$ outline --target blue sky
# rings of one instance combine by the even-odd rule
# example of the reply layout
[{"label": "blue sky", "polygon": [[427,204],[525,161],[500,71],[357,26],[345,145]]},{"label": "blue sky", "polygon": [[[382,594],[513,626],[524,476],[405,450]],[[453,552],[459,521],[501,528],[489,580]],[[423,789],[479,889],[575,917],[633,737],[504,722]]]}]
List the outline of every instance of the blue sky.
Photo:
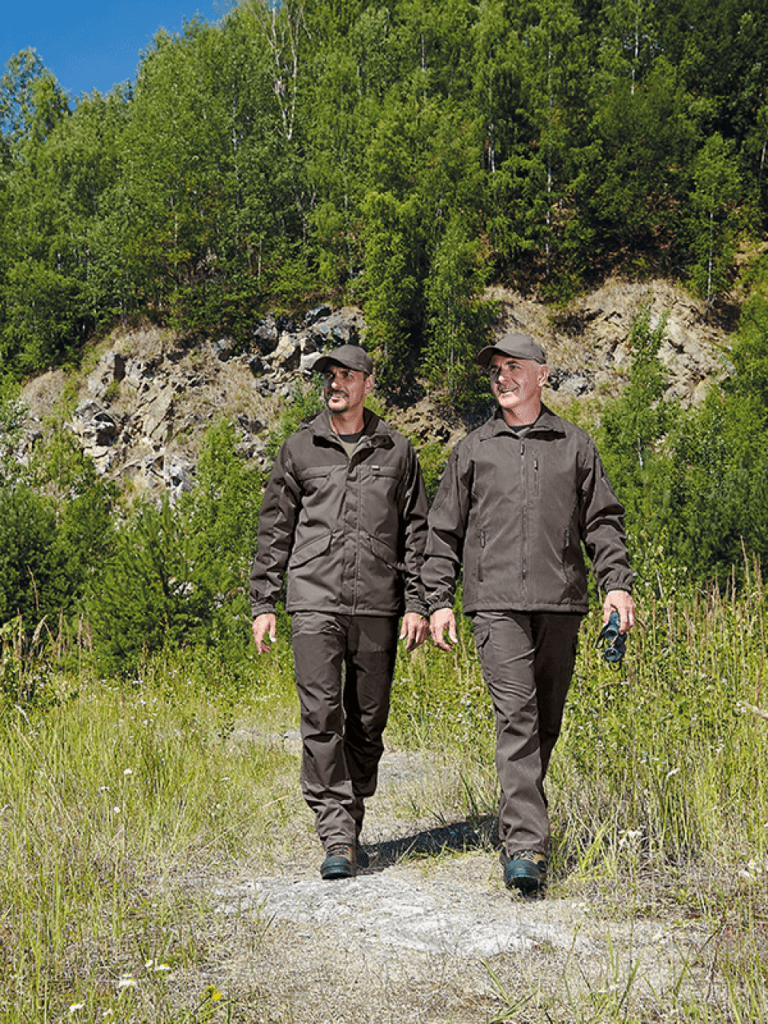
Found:
[{"label": "blue sky", "polygon": [[116,83],[134,79],[141,51],[149,44],[159,28],[166,28],[170,32],[180,32],[184,21],[198,13],[207,22],[217,22],[233,4],[230,0],[76,0],[4,0],[0,21],[0,70],[14,53],[27,47],[34,47],[46,66],[53,71],[61,86],[74,98],[95,88],[105,94]]}]

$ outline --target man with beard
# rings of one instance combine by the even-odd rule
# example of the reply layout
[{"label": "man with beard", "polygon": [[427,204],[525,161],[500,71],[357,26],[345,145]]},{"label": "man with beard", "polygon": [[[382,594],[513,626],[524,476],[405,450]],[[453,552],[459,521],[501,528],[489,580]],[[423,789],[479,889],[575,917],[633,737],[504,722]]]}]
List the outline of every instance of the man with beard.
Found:
[{"label": "man with beard", "polygon": [[397,648],[398,618],[404,612],[399,635],[409,652],[426,640],[428,626],[420,573],[426,536],[427,500],[417,459],[411,444],[363,405],[375,385],[371,358],[360,346],[344,345],[317,360],[313,368],[323,374],[326,410],[309,419],[282,445],[266,488],[260,516],[257,551],[250,576],[254,642],[261,655],[277,640],[275,608],[286,575],[286,609],[291,615],[295,674],[301,709],[302,760],[301,779],[303,796],[315,815],[315,825],[326,854],[320,870],[323,879],[350,877],[368,859],[358,845],[367,798],[374,794]]}]

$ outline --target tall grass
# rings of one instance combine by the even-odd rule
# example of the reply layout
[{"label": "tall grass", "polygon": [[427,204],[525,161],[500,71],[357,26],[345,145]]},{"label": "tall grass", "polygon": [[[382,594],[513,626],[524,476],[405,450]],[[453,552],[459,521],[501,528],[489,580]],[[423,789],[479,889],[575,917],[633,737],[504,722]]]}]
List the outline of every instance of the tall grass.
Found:
[{"label": "tall grass", "polygon": [[[209,653],[188,651],[157,657],[133,680],[100,679],[89,666],[88,651],[61,642],[26,650],[6,631],[0,666],[0,969],[3,978],[0,1020],[14,1024],[67,1018],[166,1021],[225,1019],[219,991],[193,981],[209,961],[216,934],[210,899],[190,896],[189,876],[210,880],[239,861],[264,868],[287,859],[298,830],[312,830],[298,793],[296,762],[284,752],[279,737],[298,723],[289,649],[284,641],[270,658],[231,663]],[[768,1006],[768,794],[765,775],[768,762],[768,691],[765,684],[766,596],[759,573],[752,571],[741,591],[697,590],[681,581],[639,594],[640,618],[621,669],[609,669],[592,643],[601,627],[597,611],[585,622],[576,674],[548,782],[554,837],[551,897],[589,895],[607,916],[669,912],[701,921],[710,938],[702,952],[711,981],[701,990],[661,994],[650,1012],[627,998],[613,1003],[586,990],[539,1012],[530,1001],[519,1020],[662,1020],[737,1022],[764,1019]],[[492,716],[467,623],[461,623],[460,644],[450,656],[428,647],[398,660],[388,744],[426,752],[437,768],[434,785],[409,794],[410,810],[442,820],[491,816],[496,805]],[[253,945],[263,936],[254,917]]]},{"label": "tall grass", "polygon": [[[612,849],[634,843],[648,862],[667,865],[700,862],[712,857],[753,859],[768,855],[768,720],[759,713],[768,705],[768,685],[762,684],[766,658],[766,597],[759,573],[750,572],[745,589],[723,595],[716,589],[678,588],[672,595],[640,594],[640,622],[629,638],[627,658],[617,670],[605,664],[595,643],[602,623],[597,609],[584,621],[575,675],[566,710],[563,732],[553,759],[548,784],[555,833],[565,872],[582,863],[587,851],[603,860]],[[464,766],[487,764],[493,753],[492,713],[466,622],[456,649],[449,655],[425,647],[409,662],[402,658],[395,683],[390,735],[403,744],[436,747]],[[480,803],[493,807],[496,793],[479,793]]]},{"label": "tall grass", "polygon": [[[156,997],[166,973],[205,953],[197,943],[195,921],[179,917],[182,903],[188,918],[191,909],[179,883],[187,873],[215,872],[215,865],[246,855],[268,864],[280,849],[279,834],[295,801],[293,761],[269,733],[255,743],[252,732],[238,738],[238,721],[259,721],[258,706],[273,699],[269,683],[253,679],[249,692],[240,691],[213,660],[178,657],[173,665],[158,658],[143,677],[121,682],[49,673],[44,700],[6,705],[0,735],[0,908],[0,949],[3,991],[0,1020],[33,1022],[57,1018],[72,1005],[101,1015],[149,999],[157,1014]],[[179,1020],[177,1006],[147,1020]]]}]

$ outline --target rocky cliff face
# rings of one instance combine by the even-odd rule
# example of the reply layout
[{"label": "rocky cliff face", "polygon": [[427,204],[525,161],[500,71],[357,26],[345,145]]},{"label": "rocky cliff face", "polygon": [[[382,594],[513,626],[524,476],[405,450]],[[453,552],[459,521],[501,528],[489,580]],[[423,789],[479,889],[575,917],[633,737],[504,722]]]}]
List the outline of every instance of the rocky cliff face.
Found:
[{"label": "rocky cliff face", "polygon": [[[361,310],[351,307],[335,310],[323,305],[310,312],[301,324],[266,317],[255,329],[250,351],[240,351],[228,337],[191,345],[161,329],[117,330],[99,347],[96,365],[77,382],[75,408],[65,415],[65,423],[101,472],[118,480],[123,487],[136,493],[169,493],[172,500],[193,485],[198,447],[206,427],[224,412],[235,416],[240,428],[239,453],[266,467],[265,444],[288,395],[311,380],[313,364],[321,353],[342,343],[365,343],[366,325]],[[545,399],[556,406],[585,397],[614,395],[626,378],[631,358],[628,342],[633,318],[641,306],[649,305],[652,318],[668,317],[665,342],[660,355],[670,374],[669,393],[687,404],[701,400],[712,377],[721,371],[720,352],[727,343],[727,336],[704,322],[702,306],[662,281],[650,286],[612,282],[553,317],[545,307],[512,292],[496,289],[490,292],[500,306],[499,333],[511,328],[532,333],[548,352],[551,386]],[[393,408],[388,417],[397,428],[421,441],[436,440],[451,447],[471,424],[439,414],[428,394],[408,408]],[[63,371],[52,371],[27,384],[22,397],[29,410],[27,429],[28,445],[41,436],[67,385]]]}]

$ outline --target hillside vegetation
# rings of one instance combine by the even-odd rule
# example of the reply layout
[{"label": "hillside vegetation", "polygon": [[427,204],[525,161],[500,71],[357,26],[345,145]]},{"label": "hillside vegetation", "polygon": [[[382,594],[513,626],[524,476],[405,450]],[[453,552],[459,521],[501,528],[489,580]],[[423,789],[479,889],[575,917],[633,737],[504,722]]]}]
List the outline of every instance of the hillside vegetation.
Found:
[{"label": "hillside vegetation", "polygon": [[[545,297],[578,348],[583,332],[564,300],[615,268],[635,277],[662,272],[701,295],[702,320],[717,318],[734,333],[707,399],[685,409],[671,399],[659,350],[665,336],[665,319],[641,308],[624,346],[632,362],[625,387],[566,411],[595,430],[612,479],[627,507],[633,558],[640,576],[653,579],[661,561],[702,582],[740,580],[746,560],[768,558],[768,302],[768,271],[762,250],[766,213],[768,11],[734,2],[642,4],[411,2],[239,4],[215,26],[192,20],[179,37],[160,32],[141,57],[134,80],[104,96],[66,97],[33,50],[12,57],[1,80],[0,365],[2,380],[0,620],[80,631],[82,621],[105,663],[127,671],[151,651],[200,637],[238,650],[247,639],[244,586],[265,470],[235,451],[236,425],[225,418],[211,427],[193,491],[172,508],[128,504],[57,425],[46,428],[31,460],[17,461],[23,415],[13,380],[56,364],[76,365],[88,342],[119,322],[155,321],[190,350],[217,331],[246,353],[262,343],[252,333],[267,311],[300,316],[318,299],[361,304],[380,382],[391,397],[405,380],[414,394],[425,387],[455,411],[468,407],[483,389],[470,355],[503,322],[497,297],[506,284]],[[317,399],[299,387],[270,443],[270,451]],[[420,453],[432,486],[448,453],[439,440],[429,440]]]},{"label": "hillside vegetation", "polygon": [[578,0],[441,0],[437,2],[342,0],[335,2],[246,0],[213,26],[193,19],[178,37],[161,31],[142,54],[134,79],[104,95],[66,96],[34,50],[21,51],[9,60],[0,83],[0,368],[23,375],[74,357],[91,332],[140,312],[184,331],[224,331],[245,343],[257,318],[269,309],[305,309],[318,297],[364,305],[382,377],[394,382],[413,369],[456,392],[467,386],[464,357],[486,332],[494,307],[482,297],[487,282],[534,286],[551,299],[563,300],[611,270],[670,275],[686,282],[712,306],[730,287],[736,241],[762,236],[768,207],[766,192],[768,9],[742,0],[665,0],[661,3]]}]

